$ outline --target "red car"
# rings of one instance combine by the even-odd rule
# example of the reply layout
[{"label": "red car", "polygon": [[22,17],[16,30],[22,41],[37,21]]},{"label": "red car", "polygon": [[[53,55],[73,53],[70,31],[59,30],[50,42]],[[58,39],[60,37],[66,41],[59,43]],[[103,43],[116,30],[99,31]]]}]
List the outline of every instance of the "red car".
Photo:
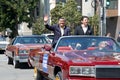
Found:
[{"label": "red car", "polygon": [[6,49],[5,54],[8,58],[8,64],[13,64],[15,68],[17,68],[21,66],[21,63],[28,63],[28,55],[31,50],[45,46],[43,45],[45,44],[49,44],[50,46],[51,43],[49,39],[48,38],[48,37],[37,35],[30,35],[28,36],[18,36],[14,38],[12,42],[8,45]]},{"label": "red car", "polygon": [[37,69],[37,75],[36,80],[47,80],[45,79],[54,80],[120,80],[120,47],[117,42],[113,39],[109,37],[88,36],[64,36],[59,39],[54,49],[47,45],[44,46],[44,48],[33,50],[30,53],[28,58],[31,65]]}]

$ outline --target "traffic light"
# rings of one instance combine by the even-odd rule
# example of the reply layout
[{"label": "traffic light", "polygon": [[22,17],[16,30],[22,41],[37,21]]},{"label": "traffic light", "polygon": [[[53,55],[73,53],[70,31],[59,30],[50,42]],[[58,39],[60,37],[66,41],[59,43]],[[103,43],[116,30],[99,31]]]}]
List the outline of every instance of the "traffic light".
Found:
[{"label": "traffic light", "polygon": [[107,7],[110,6],[110,0],[106,0],[106,5]]}]

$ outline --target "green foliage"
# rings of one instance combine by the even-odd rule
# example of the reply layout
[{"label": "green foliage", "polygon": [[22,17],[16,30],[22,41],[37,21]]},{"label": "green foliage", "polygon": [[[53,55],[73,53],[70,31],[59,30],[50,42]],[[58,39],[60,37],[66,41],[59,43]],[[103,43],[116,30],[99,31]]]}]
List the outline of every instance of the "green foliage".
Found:
[{"label": "green foliage", "polygon": [[[19,24],[23,22],[30,23],[32,23],[34,20],[33,15],[33,11],[37,4],[39,0],[0,0],[0,19],[1,19],[0,23],[0,27],[9,28],[13,31],[13,33],[17,35],[19,33],[15,31],[17,31],[17,24]],[[31,27],[30,24],[29,26]]]},{"label": "green foliage", "polygon": [[[51,10],[51,18],[52,24],[54,24],[58,22],[58,18],[61,17],[65,17],[67,21],[67,25],[70,26],[70,27],[72,31],[72,35],[74,31],[74,28],[75,26],[80,24],[80,20],[82,16],[82,15],[80,11],[78,11],[77,6],[78,5],[75,0],[67,0],[67,1],[63,6],[63,3],[61,3],[57,4],[55,8]],[[95,36],[96,35],[100,34],[98,33],[99,31],[99,24],[98,15],[94,15],[94,16],[90,18],[90,25],[93,27],[94,31]]]},{"label": "green foliage", "polygon": [[69,0],[65,3],[67,4],[62,5],[64,4],[62,3],[57,4],[55,8],[52,10],[51,11],[51,18],[52,24],[53,24],[57,23],[59,18],[62,17],[66,18],[67,24],[67,25],[71,27],[72,31],[73,34],[73,32],[74,26],[78,24],[79,22],[80,16],[81,18],[81,14],[77,9],[77,4],[75,0]]},{"label": "green foliage", "polygon": [[74,24],[78,24],[79,22],[80,17],[81,19],[81,13],[78,11],[77,6],[78,5],[75,0],[68,0],[63,9],[63,10],[62,14],[64,18],[65,16],[68,22],[68,25],[71,26]]},{"label": "green foliage", "polygon": [[6,29],[4,27],[0,27],[0,32],[4,31]]},{"label": "green foliage", "polygon": [[90,24],[90,25],[94,26],[98,26],[99,22],[98,16],[99,17],[98,15],[94,15],[94,16],[89,18],[90,22],[89,20]]},{"label": "green foliage", "polygon": [[92,27],[93,27],[94,31],[94,35],[99,35],[99,16],[97,15],[92,16],[94,17],[90,17],[90,22],[89,22]]},{"label": "green foliage", "polygon": [[51,10],[51,19],[52,23],[50,24],[54,24],[57,23],[59,18],[62,17],[62,13],[61,13],[63,8],[62,3],[58,3],[60,4],[57,4],[55,8]]},{"label": "green foliage", "polygon": [[44,22],[43,18],[38,18],[34,24],[33,22],[33,28],[32,26],[33,32],[33,34],[35,34],[39,35],[43,33],[44,33],[45,28],[44,23]]}]

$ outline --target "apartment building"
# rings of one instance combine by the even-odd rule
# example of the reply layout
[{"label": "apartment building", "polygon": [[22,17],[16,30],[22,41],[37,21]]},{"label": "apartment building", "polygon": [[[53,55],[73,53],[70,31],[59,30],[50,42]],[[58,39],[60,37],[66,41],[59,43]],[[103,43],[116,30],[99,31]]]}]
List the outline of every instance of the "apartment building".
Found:
[{"label": "apartment building", "polygon": [[110,32],[112,37],[117,38],[118,35],[120,31],[120,6],[119,8],[120,4],[120,0],[109,0],[109,5],[106,10],[106,31],[107,33]]}]

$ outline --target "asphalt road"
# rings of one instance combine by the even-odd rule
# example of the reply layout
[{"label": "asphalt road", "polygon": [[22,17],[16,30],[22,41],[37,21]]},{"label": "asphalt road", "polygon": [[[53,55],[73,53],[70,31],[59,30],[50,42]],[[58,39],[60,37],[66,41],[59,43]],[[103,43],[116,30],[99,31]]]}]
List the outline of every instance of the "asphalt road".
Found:
[{"label": "asphalt road", "polygon": [[33,73],[33,69],[28,67],[25,63],[24,66],[23,66],[20,68],[15,69],[13,66],[14,65],[8,65],[7,62],[7,58],[4,54],[0,54],[0,80],[34,80]]}]

